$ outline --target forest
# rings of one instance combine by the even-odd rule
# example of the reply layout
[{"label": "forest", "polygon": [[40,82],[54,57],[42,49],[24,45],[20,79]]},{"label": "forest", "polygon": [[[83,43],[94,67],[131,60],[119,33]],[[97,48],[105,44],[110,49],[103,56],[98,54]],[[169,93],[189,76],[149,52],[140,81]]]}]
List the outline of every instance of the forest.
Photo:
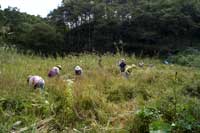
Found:
[{"label": "forest", "polygon": [[182,49],[189,47],[198,47],[198,44],[200,36],[200,1],[196,0],[92,0],[63,0],[62,5],[50,12],[46,18],[42,18],[39,16],[32,16],[25,13],[20,13],[18,8],[8,8],[0,11],[0,27],[1,41],[2,41],[9,45],[13,45],[18,49],[25,52],[30,51],[38,54],[47,55],[63,55],[71,53],[88,52],[94,52],[100,54],[108,52],[115,53],[119,51],[123,51],[130,54],[154,56],[152,55],[166,55],[169,53],[175,53]]}]

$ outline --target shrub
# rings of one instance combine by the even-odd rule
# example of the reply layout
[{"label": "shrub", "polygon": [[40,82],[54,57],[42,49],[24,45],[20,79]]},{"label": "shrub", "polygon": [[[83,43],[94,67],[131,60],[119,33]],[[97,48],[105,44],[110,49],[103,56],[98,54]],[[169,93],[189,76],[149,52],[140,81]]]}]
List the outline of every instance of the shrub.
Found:
[{"label": "shrub", "polygon": [[197,49],[191,48],[186,49],[185,51],[178,53],[178,54],[171,57],[168,59],[173,63],[174,63],[187,66],[196,67],[200,67],[200,51]]},{"label": "shrub", "polygon": [[159,111],[158,110],[154,108],[145,107],[141,109],[136,112],[136,115],[133,121],[133,126],[131,130],[131,132],[137,132],[148,133],[149,131],[149,124],[154,121],[158,119],[159,119],[160,115]]},{"label": "shrub", "polygon": [[150,133],[153,133],[156,132],[154,133],[159,132],[170,132],[171,130],[171,125],[168,123],[167,123],[162,120],[156,120],[158,121],[153,121],[149,126]]},{"label": "shrub", "polygon": [[198,101],[195,101],[191,99],[192,100],[190,100],[183,104],[179,106],[178,105],[177,112],[177,118],[174,122],[174,125],[173,130],[177,132],[200,132],[200,112],[199,114],[200,105]]}]

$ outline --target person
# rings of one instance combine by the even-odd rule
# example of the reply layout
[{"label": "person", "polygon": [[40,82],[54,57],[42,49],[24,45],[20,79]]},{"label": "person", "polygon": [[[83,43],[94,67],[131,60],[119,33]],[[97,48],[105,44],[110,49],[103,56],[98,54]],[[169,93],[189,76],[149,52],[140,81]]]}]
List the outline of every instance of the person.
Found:
[{"label": "person", "polygon": [[82,75],[83,71],[81,67],[80,66],[76,66],[74,70],[75,70],[75,75],[79,76]]},{"label": "person", "polygon": [[144,62],[142,61],[143,62],[139,62],[138,65],[140,67],[144,67]]},{"label": "person", "polygon": [[45,82],[43,78],[39,76],[35,75],[34,76],[30,75],[29,75],[27,79],[27,81],[29,85],[30,86],[34,88],[34,89],[39,88],[42,90],[44,90],[45,84]]},{"label": "person", "polygon": [[124,76],[127,78],[128,78],[130,74],[131,74],[133,69],[136,68],[136,65],[134,64],[130,65],[126,65],[128,66],[126,67]]},{"label": "person", "polygon": [[169,65],[170,64],[168,60],[164,60],[163,62],[165,65]]},{"label": "person", "polygon": [[59,75],[61,69],[62,69],[61,65],[58,65],[54,67],[48,72],[48,77],[55,77],[55,76]]},{"label": "person", "polygon": [[154,64],[149,64],[148,67],[150,68],[154,67]]},{"label": "person", "polygon": [[120,68],[120,72],[122,73],[125,72],[126,65],[125,60],[126,59],[122,59],[118,62],[120,63],[118,64]]}]

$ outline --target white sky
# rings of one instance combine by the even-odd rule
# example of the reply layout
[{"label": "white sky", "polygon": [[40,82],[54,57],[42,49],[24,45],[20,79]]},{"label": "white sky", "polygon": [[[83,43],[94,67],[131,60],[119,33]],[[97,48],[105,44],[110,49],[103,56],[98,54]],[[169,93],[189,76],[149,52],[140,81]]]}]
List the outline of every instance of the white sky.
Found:
[{"label": "white sky", "polygon": [[20,9],[20,12],[25,12],[32,15],[39,15],[43,17],[46,17],[49,12],[56,8],[60,5],[62,0],[0,0],[1,9],[7,8],[8,6],[12,7],[16,7]]}]

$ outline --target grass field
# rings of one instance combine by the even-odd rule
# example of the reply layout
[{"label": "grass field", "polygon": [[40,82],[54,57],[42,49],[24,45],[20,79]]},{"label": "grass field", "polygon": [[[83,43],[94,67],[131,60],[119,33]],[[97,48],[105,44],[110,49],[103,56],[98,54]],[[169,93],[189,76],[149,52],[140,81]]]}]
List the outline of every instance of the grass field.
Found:
[{"label": "grass field", "polygon": [[[17,53],[14,49],[0,48],[0,133],[15,131],[24,132],[114,132],[118,132],[122,133],[131,132],[137,133],[162,131],[165,132],[200,132],[200,69],[196,67],[186,67],[178,65],[165,65],[159,59],[149,58],[137,58],[134,56],[128,56],[121,54],[111,55],[113,54],[106,54],[102,56],[102,60],[101,67],[98,62],[99,58],[96,54],[81,54],[78,56],[69,55],[63,58],[44,58],[32,55],[25,55]],[[136,64],[142,61],[146,64],[143,68],[137,67],[131,74],[129,79],[123,78],[120,74],[116,63],[122,58],[126,58],[128,64]],[[44,94],[40,94],[40,90],[35,90],[29,87],[26,81],[29,74],[42,76],[45,80],[46,84]],[[47,78],[47,74],[50,69],[59,63],[63,68],[60,76],[52,79]],[[82,77],[75,78],[73,69],[76,65],[80,65],[83,69],[84,73]],[[74,84],[68,84],[67,79],[75,79]],[[149,64],[153,64],[153,67],[148,67]]]}]

